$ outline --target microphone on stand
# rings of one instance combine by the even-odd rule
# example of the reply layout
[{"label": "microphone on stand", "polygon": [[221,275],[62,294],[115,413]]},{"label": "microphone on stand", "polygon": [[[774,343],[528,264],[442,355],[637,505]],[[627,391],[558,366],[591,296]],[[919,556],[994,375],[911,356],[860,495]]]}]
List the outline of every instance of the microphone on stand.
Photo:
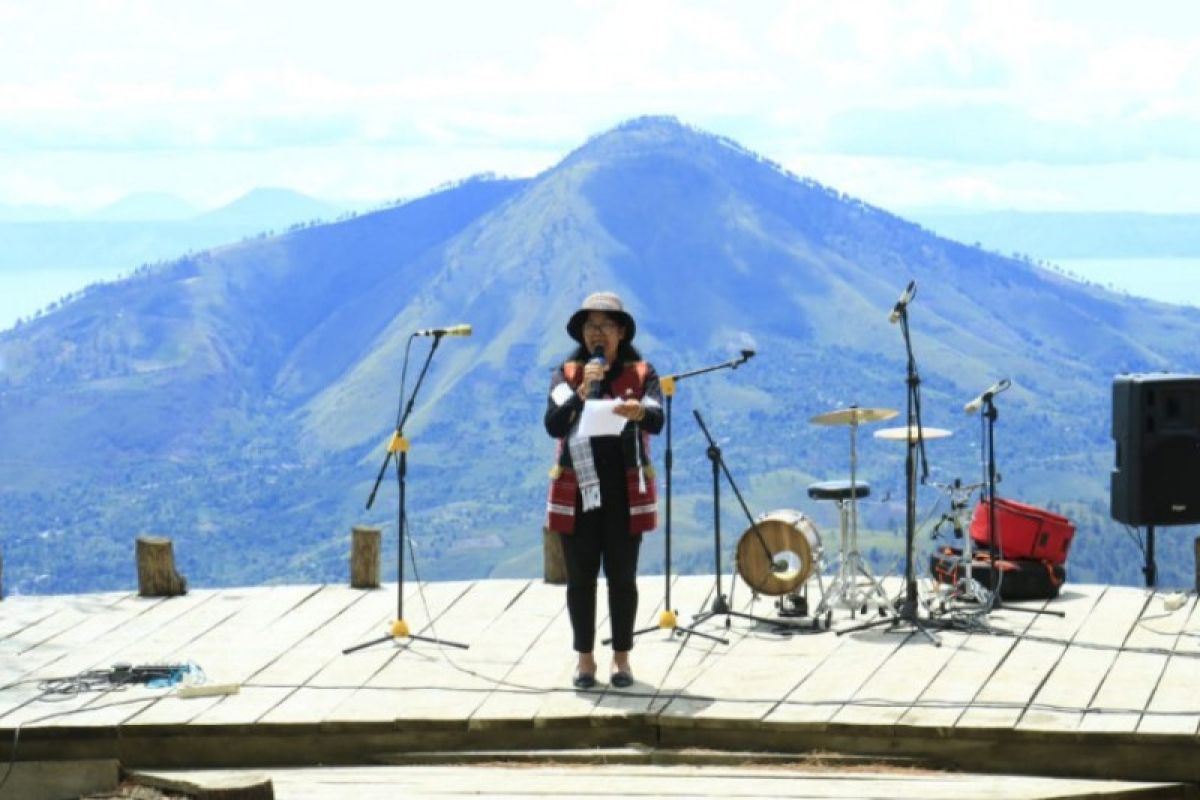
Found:
[{"label": "microphone on stand", "polygon": [[417,336],[434,336],[438,337],[447,336],[470,336],[472,333],[472,326],[468,324],[459,324],[457,325],[441,328],[431,328],[418,330],[412,335]]},{"label": "microphone on stand", "polygon": [[889,322],[893,324],[897,322],[901,314],[915,296],[916,281],[912,280],[901,295],[889,316]]},{"label": "microphone on stand", "polygon": [[[591,359],[589,363],[597,363],[604,367],[607,363],[604,357],[604,349],[603,345],[597,345],[593,350]],[[600,399],[602,396],[603,388],[602,381],[594,381],[590,384],[588,395],[589,399]]]},{"label": "microphone on stand", "polygon": [[1011,386],[1011,382],[1008,378],[1004,378],[994,384],[978,396],[964,405],[964,412],[967,414],[973,414],[977,412],[984,402],[1007,389]]}]

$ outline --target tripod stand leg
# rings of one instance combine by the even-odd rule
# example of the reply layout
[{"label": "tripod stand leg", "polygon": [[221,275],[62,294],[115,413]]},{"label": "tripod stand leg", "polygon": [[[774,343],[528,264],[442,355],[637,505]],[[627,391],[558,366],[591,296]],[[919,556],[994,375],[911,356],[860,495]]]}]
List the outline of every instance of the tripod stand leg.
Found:
[{"label": "tripod stand leg", "polygon": [[359,644],[342,650],[342,654],[348,654],[394,639],[392,635],[388,634]]}]

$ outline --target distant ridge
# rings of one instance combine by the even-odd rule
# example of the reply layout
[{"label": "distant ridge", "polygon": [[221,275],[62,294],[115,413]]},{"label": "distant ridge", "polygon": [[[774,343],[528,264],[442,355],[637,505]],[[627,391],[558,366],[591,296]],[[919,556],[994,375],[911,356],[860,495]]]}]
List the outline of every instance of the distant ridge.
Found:
[{"label": "distant ridge", "polygon": [[[365,513],[363,504],[397,410],[401,366],[409,359],[410,381],[429,340],[409,341],[417,328],[469,321],[476,335],[441,346],[411,420],[410,522],[425,577],[528,576],[538,571],[546,474],[553,447],[540,425],[550,371],[569,349],[563,324],[584,294],[599,287],[617,290],[639,321],[638,344],[664,374],[724,361],[746,346],[759,351],[751,365],[688,382],[676,405],[676,569],[712,571],[709,464],[690,411],[704,411],[754,510],[802,509],[833,535],[833,511],[806,499],[807,483],[841,476],[847,468],[846,432],[809,425],[810,416],[850,404],[904,408],[904,352],[887,312],[908,280],[918,281],[912,317],[926,423],[956,432],[929,449],[937,480],[978,475],[978,420],[963,415],[961,404],[1000,377],[1009,377],[998,438],[1004,495],[1058,508],[1079,521],[1070,580],[1138,583],[1139,559],[1124,532],[1107,519],[1110,381],[1117,371],[1197,370],[1200,311],[1123,297],[1052,272],[940,237],[902,218],[785,171],[737,145],[665,117],[645,117],[596,136],[532,180],[476,179],[383,211],[200,252],[100,288],[0,338],[0,525],[15,534],[6,548],[6,571],[25,592],[109,588],[129,579],[110,559],[139,530],[173,535],[186,574],[199,585],[333,579],[343,571],[346,531],[355,522],[395,525],[389,499]],[[863,435],[860,476],[874,487],[862,509],[865,549],[880,571],[892,570],[900,551],[896,533],[903,520],[903,450]],[[1183,539],[1162,537],[1163,580],[1185,580]],[[726,502],[727,550],[747,522]],[[79,543],[79,559],[64,564],[58,556],[62,540]],[[648,570],[658,559],[656,546],[645,551]],[[922,510],[937,499],[922,488]]]},{"label": "distant ridge", "polygon": [[264,187],[252,190],[225,205],[197,216],[195,221],[210,224],[221,224],[238,223],[258,226],[264,229],[285,227],[299,222],[330,221],[347,210],[344,208],[289,189]]}]

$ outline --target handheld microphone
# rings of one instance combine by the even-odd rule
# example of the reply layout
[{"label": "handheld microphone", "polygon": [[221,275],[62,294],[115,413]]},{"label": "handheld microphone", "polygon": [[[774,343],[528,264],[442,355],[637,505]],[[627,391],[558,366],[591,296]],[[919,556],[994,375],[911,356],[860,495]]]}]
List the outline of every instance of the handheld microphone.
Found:
[{"label": "handheld microphone", "polygon": [[916,284],[915,280],[911,280],[906,288],[898,300],[889,316],[889,322],[893,324],[897,322],[901,314],[914,297],[915,293]]},{"label": "handheld microphone", "polygon": [[964,407],[964,412],[968,414],[973,414],[977,412],[985,401],[989,400],[997,394],[1002,392],[1011,386],[1011,382],[1007,377],[998,381],[978,396],[969,402]]},{"label": "handheld microphone", "polygon": [[414,333],[415,336],[434,336],[438,337],[447,336],[470,336],[472,333],[472,326],[468,324],[459,324],[450,327],[421,329]]},{"label": "handheld microphone", "polygon": [[[606,360],[604,356],[604,349],[603,345],[597,345],[593,350],[590,363],[598,363],[602,366],[606,365]],[[593,381],[589,387],[588,395],[590,399],[599,399],[602,397],[603,387],[601,381]]]}]

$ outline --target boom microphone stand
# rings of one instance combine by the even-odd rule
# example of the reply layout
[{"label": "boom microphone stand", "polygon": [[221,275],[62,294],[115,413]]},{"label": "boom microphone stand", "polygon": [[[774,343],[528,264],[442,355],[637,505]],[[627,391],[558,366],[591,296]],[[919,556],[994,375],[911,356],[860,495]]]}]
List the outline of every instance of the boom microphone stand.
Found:
[{"label": "boom microphone stand", "polygon": [[906,622],[937,646],[942,643],[929,631],[926,623],[932,624],[931,620],[923,622],[919,617],[918,590],[914,571],[913,556],[916,522],[916,477],[918,459],[922,470],[922,482],[928,479],[928,466],[925,456],[923,430],[920,411],[919,378],[912,346],[908,321],[907,306],[915,294],[915,281],[912,281],[898,302],[890,318],[892,322],[899,321],[907,355],[906,380],[907,387],[906,410],[907,431],[906,480],[905,573],[905,593],[894,616],[835,631],[839,636],[845,633],[886,625],[894,629],[902,622]]},{"label": "boom microphone stand", "polygon": [[[987,494],[988,532],[989,549],[991,553],[992,567],[989,585],[991,603],[988,612],[1002,608],[1000,589],[1002,581],[1002,572],[999,565],[1003,558],[1003,545],[998,533],[996,518],[996,491],[997,475],[994,445],[994,431],[998,413],[994,403],[994,396],[1008,388],[1011,384],[1008,379],[1003,379],[981,395],[982,409],[981,415],[986,422],[986,472],[985,481]],[[1064,617],[1066,613],[1056,610],[1030,608],[1018,606],[1002,606],[1008,609],[1037,614],[1047,614]]]},{"label": "boom microphone stand", "polygon": [[753,530],[765,552],[769,563],[774,562],[774,558],[722,457],[721,451],[706,426],[699,412],[693,408],[693,414],[709,445],[706,452],[712,464],[713,516],[715,572],[715,581],[716,593],[710,610],[698,613],[694,618],[696,623],[701,623],[715,616],[724,615],[726,628],[730,627],[730,618],[734,616],[770,625],[796,627],[786,623],[732,610],[728,599],[723,592],[721,580],[720,491],[719,474],[723,472],[749,521]]},{"label": "boom microphone stand", "polygon": [[[389,441],[386,454],[366,503],[366,508],[371,509],[390,460],[396,455],[396,471],[399,495],[398,508],[398,559],[397,616],[385,635],[344,649],[342,654],[348,654],[386,641],[406,638],[466,649],[469,645],[412,634],[403,614],[404,568],[404,545],[407,535],[406,495],[407,455],[410,444],[403,434],[403,428],[413,409],[416,396],[425,377],[434,353],[447,330],[435,329],[428,333],[433,336],[432,344],[412,392],[398,419],[395,431]],[[455,329],[450,329],[450,335],[462,335]],[[413,333],[409,341],[410,346],[413,338],[421,333]],[[402,376],[401,399],[403,403],[403,380]]]},{"label": "boom microphone stand", "polygon": [[[666,447],[664,456],[665,476],[665,525],[664,529],[665,563],[665,581],[663,610],[660,615],[658,624],[634,631],[633,637],[656,630],[667,629],[679,633],[687,633],[727,644],[726,640],[678,624],[678,611],[672,608],[671,601],[672,527],[672,474],[673,460],[672,437],[672,407],[676,383],[681,380],[725,368],[735,369],[755,355],[755,351],[744,349],[737,359],[687,372],[660,378],[660,384],[665,400]],[[602,640],[602,644],[610,644],[610,638]]]}]

